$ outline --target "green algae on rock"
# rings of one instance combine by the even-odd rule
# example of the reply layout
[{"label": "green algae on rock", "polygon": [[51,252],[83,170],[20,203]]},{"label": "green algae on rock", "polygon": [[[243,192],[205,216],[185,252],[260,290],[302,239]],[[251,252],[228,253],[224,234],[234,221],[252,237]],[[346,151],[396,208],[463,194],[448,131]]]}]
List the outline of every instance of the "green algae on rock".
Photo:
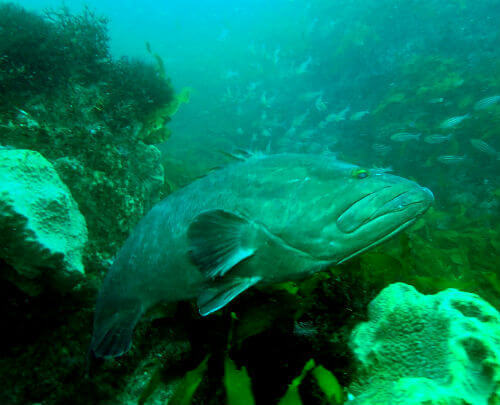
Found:
[{"label": "green algae on rock", "polygon": [[56,286],[63,289],[73,286],[84,272],[82,257],[87,238],[87,229],[85,220],[80,211],[68,188],[61,180],[53,166],[38,152],[26,150],[1,149],[0,154],[0,257],[16,271],[9,277],[22,289],[31,295],[37,293],[40,287],[37,279],[47,276],[55,281]]},{"label": "green algae on rock", "polygon": [[369,305],[369,320],[357,326],[351,336],[351,347],[357,362],[357,372],[350,389],[356,398],[348,403],[353,405],[378,404],[465,404],[484,405],[495,403],[500,393],[500,352],[499,347],[500,325],[500,314],[491,306],[477,295],[449,289],[434,295],[422,295],[411,286],[398,282],[385,288]]},{"label": "green algae on rock", "polygon": [[38,151],[53,164],[62,180],[69,188],[87,222],[89,242],[84,260],[88,271],[102,272],[132,227],[164,193],[164,174],[159,151],[152,143],[162,142],[171,134],[166,125],[180,103],[166,74],[159,75],[154,65],[128,58],[114,59],[109,49],[106,18],[100,17],[85,8],[81,14],[73,15],[65,8],[40,15],[25,10],[17,5],[6,3],[0,6],[0,26],[5,34],[0,39],[0,136],[2,145]]}]

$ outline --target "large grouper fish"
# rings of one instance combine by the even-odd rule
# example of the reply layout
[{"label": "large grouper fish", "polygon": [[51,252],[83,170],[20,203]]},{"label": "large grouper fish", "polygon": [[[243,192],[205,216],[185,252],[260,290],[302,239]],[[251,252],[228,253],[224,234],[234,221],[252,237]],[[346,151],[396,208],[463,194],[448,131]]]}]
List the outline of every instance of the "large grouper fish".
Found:
[{"label": "large grouper fish", "polygon": [[96,357],[109,358],[123,355],[131,346],[134,327],[146,310],[161,302],[172,302],[196,298],[200,314],[205,316],[225,306],[237,296],[256,284],[262,285],[306,278],[314,273],[343,262],[362,252],[379,244],[410,225],[429,208],[434,199],[430,190],[404,178],[375,170],[370,171],[338,160],[328,155],[300,154],[278,154],[274,155],[254,155],[213,172],[170,195],[154,206],[139,223],[117,255],[104,281],[97,298],[91,350]]}]

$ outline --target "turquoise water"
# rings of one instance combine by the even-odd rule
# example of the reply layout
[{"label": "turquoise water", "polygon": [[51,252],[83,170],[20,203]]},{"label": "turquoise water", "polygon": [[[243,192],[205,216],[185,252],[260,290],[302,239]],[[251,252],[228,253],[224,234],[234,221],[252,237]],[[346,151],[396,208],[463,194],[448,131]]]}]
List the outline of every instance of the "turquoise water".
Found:
[{"label": "turquoise water", "polygon": [[[500,397],[497,328],[500,323],[500,259],[500,49],[500,0],[408,1],[284,1],[117,1],[81,2],[17,1],[13,7],[2,1],[0,12],[0,241],[1,301],[5,322],[0,371],[3,386],[1,404],[101,403],[106,404],[352,404],[446,403],[491,404]],[[153,205],[202,178],[253,155],[314,154],[355,164],[344,179],[399,175],[433,191],[434,204],[418,221],[377,247],[301,280],[250,289],[210,316],[200,317],[194,300],[152,308],[134,330],[132,349],[115,359],[96,359],[89,351],[96,297],[105,275],[128,236]],[[482,298],[455,292],[425,298],[402,286],[385,291],[377,333],[359,332],[377,318],[367,305],[385,288],[396,282],[408,284],[423,294],[435,294],[450,287]],[[298,245],[306,234],[302,227],[294,232]],[[400,378],[414,378],[413,386]]]}]

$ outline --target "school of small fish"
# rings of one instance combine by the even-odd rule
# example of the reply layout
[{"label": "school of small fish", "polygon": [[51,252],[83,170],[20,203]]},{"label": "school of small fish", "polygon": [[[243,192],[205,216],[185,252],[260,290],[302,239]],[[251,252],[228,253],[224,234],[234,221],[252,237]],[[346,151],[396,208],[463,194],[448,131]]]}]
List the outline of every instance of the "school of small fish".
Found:
[{"label": "school of small fish", "polygon": [[[479,138],[470,138],[470,144],[474,149],[496,160],[500,160],[500,152],[484,140]],[[438,124],[438,129],[451,131],[457,127],[465,120],[473,118],[472,113],[468,113],[461,115],[453,116],[443,120]],[[445,134],[441,133],[433,133],[423,137],[423,141],[430,145],[435,145],[449,143],[454,137],[453,131]],[[476,102],[473,107],[474,111],[479,111],[486,110],[500,103],[500,95],[494,95],[482,99]],[[394,142],[407,142],[413,140],[417,141],[421,138],[421,133],[415,133],[403,131],[392,134],[389,139]],[[447,165],[452,165],[467,161],[467,155],[443,154],[436,158],[437,162]],[[390,150],[387,145],[375,144],[372,149],[379,154],[387,154]],[[439,99],[430,99],[429,104],[441,103],[445,100],[441,98]]]},{"label": "school of small fish", "polygon": [[[240,111],[244,102],[256,105],[261,109],[260,120],[253,123],[255,128],[243,131],[239,126],[236,130],[239,135],[247,134],[251,140],[250,148],[268,151],[311,151],[327,153],[337,152],[344,133],[343,128],[354,125],[364,127],[357,137],[370,136],[370,119],[377,114],[368,108],[354,109],[350,103],[343,106],[335,103],[334,95],[329,92],[327,88],[313,88],[296,95],[300,106],[292,116],[279,111],[280,97],[279,92],[266,90],[263,82],[251,82],[240,88],[232,79],[241,80],[239,72],[228,69],[224,76],[229,85],[224,96],[225,101],[239,105]],[[386,157],[399,148],[414,147],[420,145],[431,152],[431,161],[449,165],[477,160],[481,154],[488,159],[499,160],[500,152],[495,149],[496,143],[489,134],[476,134],[464,139],[464,133],[472,127],[468,122],[477,122],[483,115],[492,113],[500,104],[500,94],[493,94],[473,102],[471,110],[438,119],[430,130],[419,126],[419,117],[390,133],[379,134],[370,146],[375,156],[379,158]],[[282,67],[282,75],[286,80],[310,75],[320,62],[312,56],[288,60],[280,47],[270,49],[264,45],[259,48],[252,44],[248,50],[254,54],[258,53],[273,64]],[[431,106],[449,106],[451,102],[443,97],[433,97],[426,102]],[[461,150],[465,145],[470,145],[470,150]]]}]

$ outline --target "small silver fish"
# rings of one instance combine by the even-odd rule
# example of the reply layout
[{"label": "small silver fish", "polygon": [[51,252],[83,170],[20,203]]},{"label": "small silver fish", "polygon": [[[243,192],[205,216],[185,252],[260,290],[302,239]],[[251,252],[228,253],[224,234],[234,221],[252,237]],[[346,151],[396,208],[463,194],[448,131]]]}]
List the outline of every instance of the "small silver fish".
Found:
[{"label": "small silver fish", "polygon": [[424,142],[428,143],[429,144],[439,144],[448,141],[452,138],[452,134],[451,133],[447,135],[439,134],[435,134],[429,135],[424,138]]},{"label": "small silver fish", "polygon": [[389,138],[393,141],[398,142],[406,142],[410,140],[417,140],[419,139],[421,135],[420,133],[416,134],[405,132],[401,132],[399,133],[394,134]]},{"label": "small silver fish", "polygon": [[29,116],[29,113],[22,109],[15,107],[15,108],[19,113],[19,115],[25,116]]},{"label": "small silver fish", "polygon": [[268,129],[270,128],[263,128],[261,132],[261,134],[265,137],[271,137],[271,135],[272,135],[270,130]]},{"label": "small silver fish", "polygon": [[475,149],[495,158],[500,160],[500,155],[492,146],[488,144],[484,141],[480,139],[471,139],[470,142]]},{"label": "small silver fish", "polygon": [[385,144],[376,143],[372,145],[372,148],[375,152],[376,153],[380,155],[385,155],[389,153],[392,149],[393,148],[389,145]]},{"label": "small silver fish", "polygon": [[433,98],[428,101],[431,104],[436,104],[444,102],[444,98],[440,97],[436,98]]},{"label": "small silver fish", "polygon": [[437,159],[440,163],[447,164],[455,164],[460,163],[466,160],[466,155],[461,156],[455,155],[442,155],[437,158]]},{"label": "small silver fish", "polygon": [[302,125],[308,116],[310,112],[310,110],[308,109],[302,114],[298,116],[294,117],[291,127],[297,127]]},{"label": "small silver fish", "polygon": [[360,120],[365,117],[365,116],[370,114],[370,111],[366,110],[364,110],[352,114],[349,119],[352,121],[356,121]]},{"label": "small silver fish", "polygon": [[296,74],[302,74],[308,72],[309,69],[308,69],[312,61],[312,57],[311,56],[307,56],[309,57],[297,67],[295,71]]},{"label": "small silver fish", "polygon": [[228,80],[239,77],[239,73],[236,71],[230,69],[226,71],[225,70],[223,77],[224,79]]},{"label": "small silver fish", "polygon": [[293,333],[298,336],[305,337],[312,337],[318,334],[318,328],[314,326],[313,322],[307,321],[295,321],[294,324]]},{"label": "small silver fish", "polygon": [[286,131],[284,135],[285,135],[285,137],[289,138],[295,135],[297,130],[296,129],[296,128],[292,126],[293,127],[291,127]]},{"label": "small silver fish", "polygon": [[276,48],[273,54],[272,59],[274,64],[277,65],[280,59],[279,55],[281,50],[279,46]]},{"label": "small silver fish", "polygon": [[322,112],[326,110],[327,108],[327,104],[322,98],[322,96],[320,96],[316,99],[315,104],[315,106],[318,111]]},{"label": "small silver fish", "polygon": [[337,113],[331,113],[325,117],[325,121],[328,122],[326,123],[343,121],[346,119],[346,115],[350,110],[350,106],[348,106],[341,111]]},{"label": "small silver fish", "polygon": [[486,109],[500,102],[500,95],[496,95],[488,97],[482,99],[475,103],[474,108],[474,110],[481,110]]},{"label": "small silver fish", "polygon": [[299,135],[298,137],[301,139],[308,139],[312,137],[317,131],[316,129],[312,128],[311,129],[307,129],[302,131]]},{"label": "small silver fish", "polygon": [[311,101],[316,99],[324,94],[324,90],[320,90],[318,91],[310,91],[305,93],[300,96],[300,98],[305,100],[307,101]]},{"label": "small silver fish", "polygon": [[445,129],[454,127],[461,123],[464,119],[470,118],[470,114],[464,114],[466,115],[452,117],[445,120],[440,124],[440,128]]}]

